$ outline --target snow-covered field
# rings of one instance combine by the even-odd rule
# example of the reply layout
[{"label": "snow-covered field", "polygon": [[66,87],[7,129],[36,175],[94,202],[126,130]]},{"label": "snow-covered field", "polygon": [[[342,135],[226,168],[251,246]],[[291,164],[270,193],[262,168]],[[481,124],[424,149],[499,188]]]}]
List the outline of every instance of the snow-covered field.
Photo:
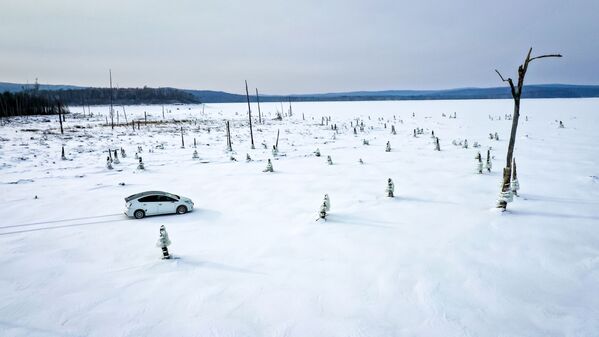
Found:
[{"label": "snow-covered field", "polygon": [[[56,116],[16,118],[0,128],[0,336],[528,336],[599,336],[599,99],[524,100],[515,152],[521,191],[505,213],[495,211],[511,122],[504,117],[512,112],[511,100],[456,101],[293,103],[293,116],[272,120],[280,104],[261,104],[268,121],[258,125],[257,107],[253,104],[255,150],[251,150],[245,103],[165,107],[167,124],[141,124],[141,129],[104,127],[108,107],[91,107],[92,117],[81,117],[82,107],[72,107],[61,137]],[[125,196],[147,190],[164,190],[192,198],[197,209],[188,214],[129,219],[123,215]],[[162,106],[126,106],[128,121],[142,119],[146,110],[149,121],[162,121]],[[166,225],[172,244],[169,249],[178,259],[163,260],[156,245],[160,225]],[[480,150],[484,158],[490,145],[493,172],[476,173],[474,156]],[[123,147],[128,155],[111,170],[106,168],[107,150]],[[224,120],[231,120],[235,162],[225,150]],[[325,192],[331,196],[331,210],[327,221],[315,221]],[[146,170],[139,172],[134,155],[140,145]],[[387,178],[395,182],[395,198],[385,197]],[[431,130],[440,138],[441,152],[434,151]],[[457,139],[468,139],[469,149],[451,145]],[[263,173],[268,158],[273,159],[274,173]],[[279,130],[279,157],[271,154]],[[357,118],[365,124],[365,131],[353,131]],[[200,159],[192,159],[194,137]],[[414,128],[424,128],[424,134],[413,137]],[[323,116],[332,117],[328,125],[320,125]],[[181,148],[181,126],[184,130],[185,148]],[[497,131],[499,142],[487,137]],[[326,156],[330,155],[335,165],[327,165]],[[68,160],[61,160],[62,144]],[[388,140],[393,151],[384,152]],[[319,147],[322,157],[312,154]],[[125,118],[118,106],[120,122]],[[254,161],[245,162],[247,152]],[[398,130],[391,136],[391,124]]]}]

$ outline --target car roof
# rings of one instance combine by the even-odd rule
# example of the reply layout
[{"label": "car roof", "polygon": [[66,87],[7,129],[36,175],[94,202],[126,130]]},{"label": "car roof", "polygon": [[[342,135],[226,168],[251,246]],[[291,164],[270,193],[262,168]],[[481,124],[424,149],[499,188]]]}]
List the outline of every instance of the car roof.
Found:
[{"label": "car roof", "polygon": [[131,195],[125,198],[125,201],[128,202],[132,200],[140,198],[145,196],[152,195],[160,195],[171,196],[175,197],[175,195],[167,192],[161,191],[147,191],[143,192]]}]

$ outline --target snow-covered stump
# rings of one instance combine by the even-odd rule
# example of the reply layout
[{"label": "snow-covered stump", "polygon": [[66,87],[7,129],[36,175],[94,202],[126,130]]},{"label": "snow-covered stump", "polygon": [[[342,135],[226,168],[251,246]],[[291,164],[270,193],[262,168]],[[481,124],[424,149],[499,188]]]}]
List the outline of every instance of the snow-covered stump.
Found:
[{"label": "snow-covered stump", "polygon": [[487,150],[486,164],[486,168],[489,173],[490,173],[492,168],[492,164],[490,154],[490,149]]},{"label": "snow-covered stump", "polygon": [[389,140],[386,144],[385,152],[391,152],[391,148]]},{"label": "snow-covered stump", "polygon": [[66,155],[65,157],[65,153],[64,146],[62,146],[61,155],[61,160],[67,160]]},{"label": "snow-covered stump", "polygon": [[462,146],[463,148],[468,149],[468,143],[467,139],[465,139]]},{"label": "snow-covered stump", "polygon": [[319,213],[319,219],[321,219],[326,220],[327,212],[326,202],[323,202],[323,203],[320,208]]},{"label": "snow-covered stump", "polygon": [[387,196],[393,198],[394,196],[394,184],[391,178],[388,178],[387,186],[385,192],[386,190]]},{"label": "snow-covered stump", "polygon": [[156,246],[162,250],[163,255],[163,259],[168,259],[172,258],[168,251],[168,246],[172,245],[171,244],[171,240],[170,242],[169,236],[164,226],[165,225],[161,225],[159,232],[159,238],[156,244]]},{"label": "snow-covered stump", "polygon": [[565,128],[565,127],[562,121],[560,119],[559,124],[559,128]]},{"label": "snow-covered stump", "polygon": [[499,137],[497,132],[495,132],[494,135],[494,139],[497,141],[499,141]]},{"label": "snow-covered stump", "polygon": [[250,153],[246,153],[246,162],[251,162],[252,160],[249,154]]},{"label": "snow-covered stump", "polygon": [[439,138],[437,137],[435,137],[435,151],[440,151],[440,147]]},{"label": "snow-covered stump", "polygon": [[318,147],[314,152],[314,154],[316,157],[320,157],[321,155],[321,153]]},{"label": "snow-covered stump", "polygon": [[328,165],[333,165],[333,163],[332,159],[330,155],[327,155],[327,161]]},{"label": "snow-covered stump", "polygon": [[272,164],[271,159],[268,159],[267,161],[267,165],[265,169],[264,168],[263,172],[274,172],[274,170]]},{"label": "snow-covered stump", "polygon": [[362,157],[361,159],[360,157],[358,162],[361,164],[364,164],[363,159],[362,161]]},{"label": "snow-covered stump", "polygon": [[139,160],[139,162],[137,168],[139,170],[145,170],[145,168],[142,157],[140,155]]},{"label": "snow-covered stump", "polygon": [[106,165],[107,169],[111,170],[113,169],[112,162],[111,158],[108,155],[107,158]]},{"label": "snow-covered stump", "polygon": [[199,157],[197,150],[194,150],[192,157],[192,159],[196,160],[200,158]]},{"label": "snow-covered stump", "polygon": [[480,174],[484,173],[483,172],[483,166],[482,157],[480,152],[477,152],[477,155],[475,156],[476,164],[476,171]]},{"label": "snow-covered stump", "polygon": [[326,211],[329,212],[330,210],[330,199],[328,194],[325,194],[324,197],[324,204],[326,207]]},{"label": "snow-covered stump", "polygon": [[517,176],[516,162],[514,157],[513,161],[512,170],[511,190],[513,194],[514,195],[518,197],[518,192],[520,188],[519,186],[519,182]]},{"label": "snow-covered stump", "polygon": [[115,149],[113,152],[114,160],[113,158],[113,163],[116,164],[120,164],[120,162],[118,156],[118,151]]},{"label": "snow-covered stump", "polygon": [[503,168],[503,173],[502,188],[499,197],[498,202],[496,207],[502,211],[505,211],[507,207],[507,203],[512,202],[513,200],[513,194],[511,190],[510,181],[511,170],[508,166]]},{"label": "snow-covered stump", "polygon": [[120,148],[121,156],[122,158],[126,158],[126,153],[124,149],[122,148]]},{"label": "snow-covered stump", "polygon": [[392,135],[396,135],[397,134],[396,131],[395,127],[393,124],[391,127],[391,133]]},{"label": "snow-covered stump", "polygon": [[370,145],[369,140],[363,139],[363,145]]},{"label": "snow-covered stump", "polygon": [[279,156],[278,155],[278,150],[276,146],[274,145],[273,144],[272,153],[273,157]]}]

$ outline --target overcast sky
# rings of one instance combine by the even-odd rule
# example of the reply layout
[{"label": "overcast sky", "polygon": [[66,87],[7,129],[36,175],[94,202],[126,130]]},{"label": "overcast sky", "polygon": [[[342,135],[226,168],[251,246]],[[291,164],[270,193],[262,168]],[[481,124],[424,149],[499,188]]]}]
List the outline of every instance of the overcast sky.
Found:
[{"label": "overcast sky", "polygon": [[112,69],[114,82],[120,87],[161,86],[243,92],[245,78],[250,86],[273,94],[395,89],[430,89],[502,85],[494,71],[495,67],[512,77],[531,45],[535,54],[560,52],[565,58],[538,60],[529,69],[526,83],[558,83],[599,84],[599,0],[518,0],[486,1],[482,0],[412,1],[391,0],[347,1],[306,0],[292,1],[261,0],[247,1],[205,0],[0,0],[0,82],[31,82],[37,77],[41,83],[108,86],[108,68]]}]

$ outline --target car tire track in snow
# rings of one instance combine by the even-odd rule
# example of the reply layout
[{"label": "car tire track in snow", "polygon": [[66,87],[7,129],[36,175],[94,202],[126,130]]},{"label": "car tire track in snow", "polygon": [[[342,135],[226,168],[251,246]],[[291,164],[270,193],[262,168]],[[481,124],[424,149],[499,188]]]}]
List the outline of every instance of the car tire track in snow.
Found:
[{"label": "car tire track in snow", "polygon": [[98,218],[109,217],[113,216],[122,215],[122,213],[116,213],[112,214],[95,216],[83,217],[67,219],[54,220],[50,221],[46,221],[30,223],[15,225],[4,226],[0,226],[0,230],[3,229],[7,228],[22,227],[38,225],[55,223],[66,222],[81,220],[93,219]]},{"label": "car tire track in snow", "polygon": [[122,221],[122,219],[111,219],[113,220],[108,220],[89,222],[71,224],[54,226],[37,228],[22,230],[8,232],[0,233],[0,236],[6,235],[23,233],[40,231],[64,228],[84,226],[104,223],[117,222]]}]

